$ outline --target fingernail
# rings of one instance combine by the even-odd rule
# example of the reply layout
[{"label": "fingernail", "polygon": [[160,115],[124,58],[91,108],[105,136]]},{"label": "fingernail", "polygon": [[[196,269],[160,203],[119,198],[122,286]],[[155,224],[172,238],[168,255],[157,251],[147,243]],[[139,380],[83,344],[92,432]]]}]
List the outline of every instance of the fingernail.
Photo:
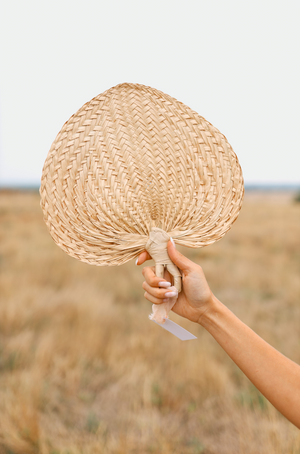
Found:
[{"label": "fingernail", "polygon": [[178,293],[174,291],[173,292],[169,292],[165,293],[165,297],[173,297],[178,295]]},{"label": "fingernail", "polygon": [[135,262],[135,265],[139,264],[138,263],[139,257],[138,257]]},{"label": "fingernail", "polygon": [[159,282],[159,287],[163,287],[166,288],[171,286],[171,283],[169,282]]},{"label": "fingernail", "polygon": [[176,246],[174,241],[172,237],[170,237],[170,239],[175,249],[176,249]]}]

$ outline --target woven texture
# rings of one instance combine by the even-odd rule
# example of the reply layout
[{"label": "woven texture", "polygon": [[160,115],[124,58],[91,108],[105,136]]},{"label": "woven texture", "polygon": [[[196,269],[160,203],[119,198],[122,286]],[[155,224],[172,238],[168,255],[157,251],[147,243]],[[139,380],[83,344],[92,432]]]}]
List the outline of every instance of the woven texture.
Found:
[{"label": "woven texture", "polygon": [[84,262],[96,265],[120,265],[138,256],[145,248],[152,226],[162,228],[179,244],[195,248],[206,246],[220,239],[229,229],[238,216],[242,203],[244,191],[242,172],[237,158],[225,136],[202,117],[179,101],[153,88],[137,84],[123,83],[112,88],[89,101],[65,123],[52,145],[43,168],[40,192],[44,218],[53,239],[68,254]]}]

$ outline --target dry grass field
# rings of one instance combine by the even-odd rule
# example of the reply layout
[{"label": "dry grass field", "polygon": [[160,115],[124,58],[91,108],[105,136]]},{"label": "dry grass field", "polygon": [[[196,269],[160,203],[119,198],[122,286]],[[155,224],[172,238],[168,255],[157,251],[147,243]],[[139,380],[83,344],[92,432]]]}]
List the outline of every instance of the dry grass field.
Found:
[{"label": "dry grass field", "polygon": [[[229,454],[300,454],[300,432],[274,409],[243,375],[212,338],[202,328],[172,314],[171,318],[195,334],[198,340],[182,342],[148,320],[151,305],[143,297],[141,267],[136,267],[133,262],[114,268],[93,267],[70,258],[54,244],[42,219],[38,193],[1,192],[0,197],[0,454]],[[300,203],[294,203],[292,193],[254,193],[248,192],[240,216],[230,232],[220,242],[199,250],[180,248],[189,258],[202,265],[213,292],[239,317],[267,341],[296,362],[300,362]]]}]

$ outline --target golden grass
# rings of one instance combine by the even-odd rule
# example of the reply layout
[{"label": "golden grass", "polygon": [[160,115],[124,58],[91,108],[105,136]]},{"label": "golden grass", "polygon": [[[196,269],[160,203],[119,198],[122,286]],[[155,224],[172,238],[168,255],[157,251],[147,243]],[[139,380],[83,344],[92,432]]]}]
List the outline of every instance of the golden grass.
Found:
[{"label": "golden grass", "polygon": [[[0,197],[0,454],[89,454],[160,453],[169,454],[300,453],[300,438],[298,430],[283,418],[250,383],[211,337],[200,327],[171,314],[171,318],[198,336],[196,341],[182,342],[149,321],[150,305],[143,297],[141,268],[131,263],[115,268],[99,268],[87,265],[69,257],[54,244],[43,221],[37,193],[2,192]],[[287,356],[300,364],[300,204],[293,203],[293,194],[262,194],[248,193],[242,211],[232,230],[219,242],[201,250],[179,249],[193,260],[201,264],[215,294],[259,334]]]}]

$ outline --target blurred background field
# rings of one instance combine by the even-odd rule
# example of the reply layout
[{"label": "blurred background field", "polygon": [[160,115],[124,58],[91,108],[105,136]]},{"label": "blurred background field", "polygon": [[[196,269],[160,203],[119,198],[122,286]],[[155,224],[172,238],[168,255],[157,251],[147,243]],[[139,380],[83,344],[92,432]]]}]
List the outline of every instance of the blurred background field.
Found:
[{"label": "blurred background field", "polygon": [[[37,191],[0,191],[0,454],[89,454],[160,453],[169,454],[300,453],[300,432],[277,412],[243,375],[212,338],[199,326],[171,314],[171,318],[198,336],[196,341],[182,342],[148,320],[152,305],[143,298],[141,267],[136,267],[132,261],[120,267],[93,267],[71,258],[54,244],[43,221]],[[218,243],[203,249],[178,249],[202,266],[213,293],[239,317],[267,341],[291,359],[300,364],[300,205],[292,191],[247,191],[240,216],[229,233]]]}]

